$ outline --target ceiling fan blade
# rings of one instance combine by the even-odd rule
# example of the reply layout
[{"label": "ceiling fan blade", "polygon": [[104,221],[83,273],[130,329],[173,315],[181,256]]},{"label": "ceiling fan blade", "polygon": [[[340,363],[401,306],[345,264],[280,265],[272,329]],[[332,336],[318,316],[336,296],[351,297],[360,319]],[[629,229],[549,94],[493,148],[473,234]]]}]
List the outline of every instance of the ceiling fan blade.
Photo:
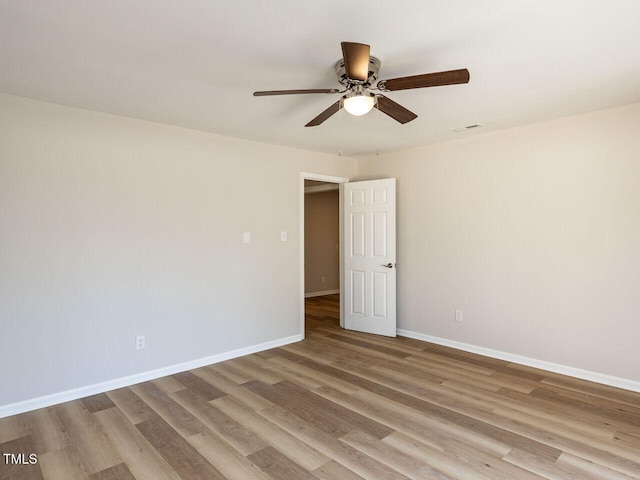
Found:
[{"label": "ceiling fan blade", "polygon": [[370,45],[350,42],[341,42],[347,79],[355,80],[365,82],[368,77],[370,52]]},{"label": "ceiling fan blade", "polygon": [[321,93],[328,94],[337,93],[340,91],[337,89],[304,89],[302,90],[286,90],[264,91],[257,91],[253,93],[253,96],[264,96],[281,95],[304,94],[316,94]]},{"label": "ceiling fan blade", "polygon": [[377,100],[374,105],[376,108],[402,124],[408,123],[418,117],[417,115],[387,97],[381,95],[377,95]]},{"label": "ceiling fan blade", "polygon": [[403,77],[387,80],[380,81],[377,86],[383,91],[393,91],[420,88],[449,85],[461,84],[468,83],[470,78],[468,69],[453,70],[412,76]]},{"label": "ceiling fan blade", "polygon": [[341,107],[341,99],[332,105],[312,120],[304,126],[307,127],[317,126],[321,124],[326,120],[339,111]]}]

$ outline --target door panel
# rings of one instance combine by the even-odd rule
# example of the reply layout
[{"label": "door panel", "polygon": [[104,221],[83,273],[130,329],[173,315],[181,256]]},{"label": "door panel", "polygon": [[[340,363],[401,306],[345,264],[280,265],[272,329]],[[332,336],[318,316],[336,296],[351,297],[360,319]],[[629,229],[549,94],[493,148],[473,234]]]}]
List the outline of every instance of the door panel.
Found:
[{"label": "door panel", "polygon": [[395,178],[369,181],[346,183],[341,185],[342,192],[343,270],[342,294],[344,327],[348,329],[396,337],[396,291],[395,186]]},{"label": "door panel", "polygon": [[387,216],[386,212],[377,212],[372,215],[373,230],[372,247],[374,257],[387,257],[387,220]]},{"label": "door panel", "polygon": [[365,253],[365,215],[362,213],[355,213],[350,215],[351,247],[349,250],[352,257],[364,257]]},{"label": "door panel", "polygon": [[365,312],[365,272],[359,271],[351,271],[351,290],[352,292],[350,305],[351,305],[350,313],[353,315],[359,315],[364,316]]},{"label": "door panel", "polygon": [[372,316],[379,318],[387,318],[387,300],[386,289],[388,282],[387,274],[384,272],[373,272],[372,277],[373,275],[373,307]]}]

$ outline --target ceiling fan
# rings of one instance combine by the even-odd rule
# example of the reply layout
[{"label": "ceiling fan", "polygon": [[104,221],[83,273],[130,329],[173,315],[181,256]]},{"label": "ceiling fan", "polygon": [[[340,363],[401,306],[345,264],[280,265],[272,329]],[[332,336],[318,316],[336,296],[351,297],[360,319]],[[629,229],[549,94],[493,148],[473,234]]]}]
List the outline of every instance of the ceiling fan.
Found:
[{"label": "ceiling fan", "polygon": [[319,93],[330,94],[344,94],[340,99],[304,126],[307,127],[316,126],[321,124],[342,108],[352,115],[360,116],[366,114],[374,107],[381,111],[400,123],[404,124],[417,118],[416,114],[378,92],[386,92],[419,88],[469,83],[469,71],[465,69],[438,72],[377,81],[380,64],[379,59],[370,55],[370,46],[365,44],[350,42],[341,42],[343,58],[335,64],[335,68],[339,83],[343,85],[344,89],[313,89],[257,91],[252,94],[256,96],[288,95],[303,94],[315,94]]}]

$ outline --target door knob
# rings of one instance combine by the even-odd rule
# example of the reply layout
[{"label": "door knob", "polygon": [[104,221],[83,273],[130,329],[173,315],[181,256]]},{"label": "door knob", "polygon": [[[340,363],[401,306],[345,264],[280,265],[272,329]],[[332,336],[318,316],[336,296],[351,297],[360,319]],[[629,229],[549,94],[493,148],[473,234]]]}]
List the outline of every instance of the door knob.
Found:
[{"label": "door knob", "polygon": [[386,264],[382,265],[383,267],[390,268],[394,268],[395,265],[391,263]]}]

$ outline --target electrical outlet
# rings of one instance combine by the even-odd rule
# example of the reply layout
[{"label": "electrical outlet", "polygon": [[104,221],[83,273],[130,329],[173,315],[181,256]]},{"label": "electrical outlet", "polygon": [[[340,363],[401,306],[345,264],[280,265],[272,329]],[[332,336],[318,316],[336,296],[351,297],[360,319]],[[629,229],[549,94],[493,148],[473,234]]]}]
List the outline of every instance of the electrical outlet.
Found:
[{"label": "electrical outlet", "polygon": [[460,310],[456,310],[455,313],[455,321],[460,322],[462,322],[462,311]]},{"label": "electrical outlet", "polygon": [[135,348],[136,350],[140,350],[145,349],[146,345],[146,339],[144,335],[139,335],[141,336],[136,336],[135,341]]}]

